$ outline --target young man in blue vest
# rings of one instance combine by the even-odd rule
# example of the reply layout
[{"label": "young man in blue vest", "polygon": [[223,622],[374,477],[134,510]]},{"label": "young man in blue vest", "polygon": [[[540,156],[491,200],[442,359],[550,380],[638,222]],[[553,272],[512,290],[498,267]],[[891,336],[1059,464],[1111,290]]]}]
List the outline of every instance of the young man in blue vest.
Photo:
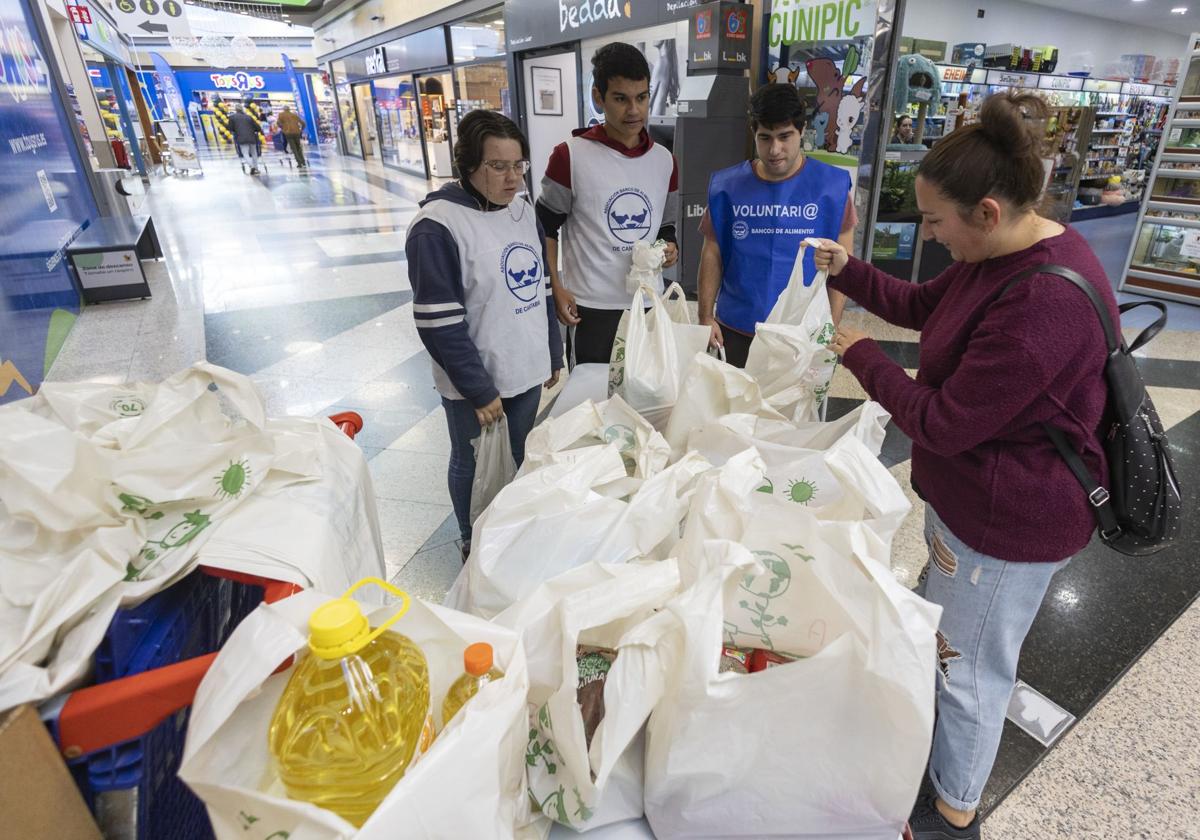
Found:
[{"label": "young man in blue vest", "polygon": [[[614,41],[598,50],[593,58],[593,102],[604,111],[605,123],[574,131],[571,138],[555,147],[549,160],[535,210],[546,235],[547,262],[559,321],[568,327],[567,346],[570,364],[608,363],[622,313],[629,308],[632,297],[624,285],[631,265],[633,245],[638,241],[666,241],[666,268],[677,261],[675,221],[678,211],[678,168],[672,153],[651,138],[646,128],[650,107],[650,68],[643,54],[633,45]],[[559,229],[565,232],[562,274],[558,271]]]},{"label": "young man in blue vest", "polygon": [[[751,98],[749,115],[758,158],[714,173],[709,182],[708,207],[700,227],[704,237],[698,281],[699,322],[712,327],[711,346],[723,346],[728,363],[744,368],[757,323],[764,322],[789,280],[801,241],[808,237],[835,239],[849,250],[853,248],[853,231],[857,221],[848,172],[805,156],[801,144],[806,112],[804,101],[798,90],[790,84],[774,83],[761,87]],[[829,291],[834,323],[838,323],[846,301],[842,294]],[[805,250],[805,280],[810,282],[816,273],[811,249]]]}]

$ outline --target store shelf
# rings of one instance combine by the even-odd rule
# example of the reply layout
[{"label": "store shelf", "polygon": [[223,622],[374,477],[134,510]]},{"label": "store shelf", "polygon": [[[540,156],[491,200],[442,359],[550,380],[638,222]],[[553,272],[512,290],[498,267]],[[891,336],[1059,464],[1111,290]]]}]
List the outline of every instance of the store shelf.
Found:
[{"label": "store shelf", "polygon": [[[1152,199],[1146,203],[1147,214],[1153,211],[1180,212],[1192,214],[1196,213],[1196,206],[1185,203],[1177,203],[1169,201],[1159,200]],[[1197,218],[1195,226],[1200,227],[1200,219]],[[1189,220],[1183,219],[1179,219],[1181,224]]]},{"label": "store shelf", "polygon": [[1158,177],[1182,178],[1187,179],[1200,179],[1200,169],[1191,170],[1183,169],[1166,168],[1160,167],[1157,173]]}]

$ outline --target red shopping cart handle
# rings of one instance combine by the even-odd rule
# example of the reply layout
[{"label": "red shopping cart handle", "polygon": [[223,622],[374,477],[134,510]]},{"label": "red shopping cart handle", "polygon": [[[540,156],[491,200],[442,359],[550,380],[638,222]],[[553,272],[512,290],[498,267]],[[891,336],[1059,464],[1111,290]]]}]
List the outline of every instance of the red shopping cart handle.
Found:
[{"label": "red shopping cart handle", "polygon": [[[169,716],[191,704],[199,685],[217,654],[212,653],[75,691],[69,695],[58,716],[57,733],[60,750],[66,758],[71,759],[144,735]],[[299,585],[216,568],[201,566],[205,574],[263,587],[265,603],[273,603],[302,590]],[[292,664],[290,658],[276,670],[282,670]]]},{"label": "red shopping cart handle", "polygon": [[329,416],[329,419],[342,431],[353,440],[364,426],[364,422],[361,416],[355,412],[348,411]]},{"label": "red shopping cart handle", "polygon": [[[212,653],[75,691],[70,694],[59,715],[57,730],[60,751],[68,760],[143,736],[172,714],[192,704],[198,686],[218,654]],[[294,657],[290,657],[273,672],[278,673],[291,665]]]}]

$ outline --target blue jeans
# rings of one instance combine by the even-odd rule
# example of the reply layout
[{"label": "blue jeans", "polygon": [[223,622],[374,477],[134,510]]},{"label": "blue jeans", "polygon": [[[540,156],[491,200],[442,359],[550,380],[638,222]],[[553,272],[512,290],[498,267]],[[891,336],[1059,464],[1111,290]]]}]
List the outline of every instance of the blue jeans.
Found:
[{"label": "blue jeans", "polygon": [[[475,454],[471,442],[480,436],[481,430],[472,404],[466,399],[454,400],[443,398],[442,402],[446,413],[451,443],[451,451],[448,472],[448,488],[463,543],[469,543],[471,539],[470,507],[472,486],[475,470]],[[515,462],[518,467],[523,463],[526,438],[534,425],[543,387],[538,385],[514,397],[501,399],[507,420],[510,442]]]},{"label": "blue jeans", "polygon": [[1009,562],[977,552],[960,542],[927,504],[925,511],[925,536],[930,560],[915,590],[917,594],[943,607],[938,638],[942,676],[937,682],[937,718],[930,761],[930,778],[939,797],[956,810],[976,810],[996,757],[1015,677],[1020,649],[1054,575],[1070,558],[1055,563]]}]

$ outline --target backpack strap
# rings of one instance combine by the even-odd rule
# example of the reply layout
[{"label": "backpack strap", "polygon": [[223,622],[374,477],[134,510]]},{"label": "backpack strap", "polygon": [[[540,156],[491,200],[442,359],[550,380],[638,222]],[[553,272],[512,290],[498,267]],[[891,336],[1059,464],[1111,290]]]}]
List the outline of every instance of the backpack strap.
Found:
[{"label": "backpack strap", "polygon": [[1079,455],[1074,451],[1062,430],[1047,423],[1042,423],[1043,428],[1070,469],[1086,493],[1100,527],[1100,536],[1106,541],[1115,537],[1122,532],[1112,508],[1108,491],[1092,476]]},{"label": "backpack strap", "polygon": [[1140,301],[1121,304],[1118,309],[1121,314],[1143,306],[1149,306],[1157,309],[1160,313],[1159,318],[1141,332],[1129,347],[1128,352],[1132,353],[1150,341],[1167,325],[1167,310],[1164,303],[1156,301]]},{"label": "backpack strap", "polygon": [[[1042,427],[1085,492],[1099,526],[1101,538],[1106,542],[1120,535],[1122,531],[1112,507],[1109,493],[1090,473],[1079,454],[1074,451],[1062,430],[1047,423],[1041,423]],[[1001,292],[1001,296],[1017,283],[1036,274],[1053,274],[1066,279],[1085,293],[1099,317],[1105,336],[1110,357],[1122,346],[1120,337],[1114,328],[1109,311],[1092,285],[1076,271],[1064,266],[1053,264],[1044,264],[1024,271],[1008,283]],[[1163,324],[1155,323],[1143,333],[1144,341],[1139,335],[1140,346],[1153,337],[1165,322],[1165,307],[1161,307],[1164,311]]]}]

